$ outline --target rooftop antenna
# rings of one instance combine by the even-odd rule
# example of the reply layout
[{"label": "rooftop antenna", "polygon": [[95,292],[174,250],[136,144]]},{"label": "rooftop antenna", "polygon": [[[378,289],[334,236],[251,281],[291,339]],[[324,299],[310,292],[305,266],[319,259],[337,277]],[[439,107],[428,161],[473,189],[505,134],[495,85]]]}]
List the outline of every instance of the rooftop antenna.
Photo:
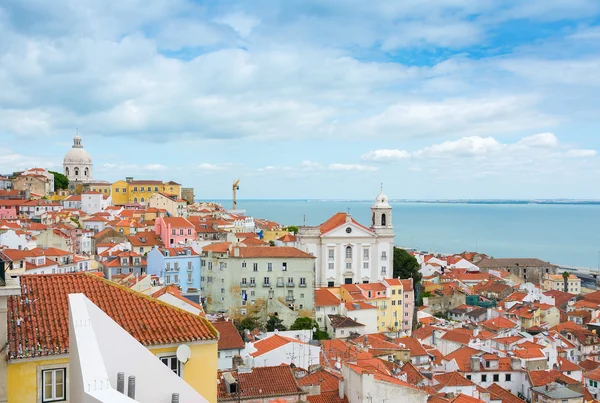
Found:
[{"label": "rooftop antenna", "polygon": [[383,184],[381,181],[381,186],[380,189],[382,193],[383,191]]}]

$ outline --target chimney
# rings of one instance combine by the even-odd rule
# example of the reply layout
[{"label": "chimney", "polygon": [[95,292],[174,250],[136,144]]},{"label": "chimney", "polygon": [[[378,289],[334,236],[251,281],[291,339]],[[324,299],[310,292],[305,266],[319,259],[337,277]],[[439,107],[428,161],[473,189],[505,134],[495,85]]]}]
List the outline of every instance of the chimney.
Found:
[{"label": "chimney", "polygon": [[470,361],[471,367],[471,371],[476,372],[480,371],[481,366],[480,359],[478,356],[471,356]]},{"label": "chimney", "polygon": [[481,330],[477,327],[473,329],[473,335],[474,337],[478,337],[480,331]]},{"label": "chimney", "polygon": [[118,372],[117,377],[117,391],[123,394],[124,394],[124,373],[122,372]]},{"label": "chimney", "polygon": [[339,397],[340,399],[344,399],[345,394],[344,387],[344,382],[343,378],[340,378],[338,382],[338,387]]},{"label": "chimney", "polygon": [[232,359],[232,369],[235,370],[237,369],[244,364],[242,357],[239,355],[235,355]]},{"label": "chimney", "polygon": [[127,396],[130,398],[135,399],[135,376],[132,375],[128,377],[128,387]]}]

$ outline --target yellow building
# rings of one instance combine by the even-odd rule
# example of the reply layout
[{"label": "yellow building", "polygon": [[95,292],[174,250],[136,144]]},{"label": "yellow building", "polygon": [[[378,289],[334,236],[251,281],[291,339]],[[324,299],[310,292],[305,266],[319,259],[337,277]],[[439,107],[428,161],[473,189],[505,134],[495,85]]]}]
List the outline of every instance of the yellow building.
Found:
[{"label": "yellow building", "polygon": [[569,274],[567,281],[567,286],[565,290],[565,280],[562,274],[545,274],[543,281],[543,286],[544,290],[548,291],[552,290],[565,291],[569,293],[577,295],[577,294],[581,293],[581,279],[573,274]]},{"label": "yellow building", "polygon": [[340,299],[345,302],[353,302],[360,301],[377,307],[377,328],[378,332],[396,331],[402,330],[403,312],[403,286],[401,281],[396,279],[385,279],[380,282],[364,284],[345,284],[340,286]]},{"label": "yellow building", "polygon": [[112,199],[114,205],[138,204],[147,204],[154,193],[163,193],[180,197],[181,193],[181,185],[173,181],[165,182],[154,180],[138,180],[128,177],[125,181],[121,180],[113,183],[111,187]]},{"label": "yellow building", "polygon": [[[7,386],[9,403],[33,403],[51,401],[69,401],[69,333],[68,293],[82,293],[158,357],[164,363],[211,403],[217,403],[218,332],[206,319],[110,282],[90,273],[53,275],[21,277],[21,295],[9,297],[8,306]],[[191,348],[191,359],[184,365],[178,361],[175,354],[178,346],[185,343]]]},{"label": "yellow building", "polygon": [[100,193],[105,196],[110,196],[112,193],[112,184],[107,182],[92,182],[88,183],[83,184],[83,190],[86,191],[92,191]]}]

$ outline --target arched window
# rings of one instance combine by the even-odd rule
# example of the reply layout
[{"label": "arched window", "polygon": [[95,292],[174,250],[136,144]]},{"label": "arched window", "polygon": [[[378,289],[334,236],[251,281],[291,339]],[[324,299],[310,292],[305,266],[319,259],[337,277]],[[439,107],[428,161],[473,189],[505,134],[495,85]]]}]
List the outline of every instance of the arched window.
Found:
[{"label": "arched window", "polygon": [[345,258],[348,259],[352,259],[352,248],[351,246],[347,246],[345,252]]},{"label": "arched window", "polygon": [[137,197],[134,198],[134,203],[137,203],[138,201]]},{"label": "arched window", "polygon": [[381,215],[381,224],[382,226],[386,226],[386,215],[385,213]]},{"label": "arched window", "polygon": [[88,177],[88,170],[87,166],[84,170],[84,176],[87,177]]},{"label": "arched window", "polygon": [[142,197],[140,201],[142,202],[140,203],[144,203],[145,201],[146,200]]},{"label": "arched window", "polygon": [[79,168],[75,167],[77,168],[74,168],[74,174],[76,177],[79,176]]},{"label": "arched window", "polygon": [[65,174],[68,178],[69,174],[69,169],[67,166],[65,169]]}]

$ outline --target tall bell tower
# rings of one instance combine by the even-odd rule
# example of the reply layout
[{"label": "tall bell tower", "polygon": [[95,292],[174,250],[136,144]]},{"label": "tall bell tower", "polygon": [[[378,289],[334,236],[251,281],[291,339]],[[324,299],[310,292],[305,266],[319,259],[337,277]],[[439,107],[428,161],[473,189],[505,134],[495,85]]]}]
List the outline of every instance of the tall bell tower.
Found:
[{"label": "tall bell tower", "polygon": [[376,234],[383,235],[393,235],[392,212],[392,207],[389,203],[388,199],[382,188],[380,192],[371,208],[372,214],[372,221],[371,228]]}]

